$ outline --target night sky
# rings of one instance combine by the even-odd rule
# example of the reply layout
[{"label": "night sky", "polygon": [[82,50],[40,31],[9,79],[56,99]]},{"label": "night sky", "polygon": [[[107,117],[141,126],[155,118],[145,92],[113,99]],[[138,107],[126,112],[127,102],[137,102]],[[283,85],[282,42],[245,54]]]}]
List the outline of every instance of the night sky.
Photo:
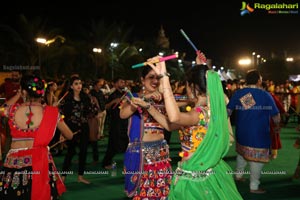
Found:
[{"label": "night sky", "polygon": [[[5,8],[1,6],[1,12],[2,18],[8,18],[14,15],[22,13],[30,17],[39,16],[48,17],[49,23],[55,26],[62,26],[70,30],[78,23],[85,24],[92,18],[97,19],[103,19],[108,22],[119,21],[134,27],[133,33],[134,37],[140,39],[157,37],[160,26],[164,27],[166,35],[169,39],[171,48],[177,51],[181,51],[187,52],[187,57],[194,57],[194,50],[181,34],[179,30],[183,29],[194,43],[196,47],[206,53],[207,57],[222,61],[230,59],[234,59],[243,55],[248,55],[253,51],[257,52],[266,58],[270,57],[271,52],[281,54],[285,53],[295,57],[300,55],[300,14],[269,14],[255,10],[254,12],[243,16],[240,15],[242,5],[242,1],[234,3],[230,2],[226,3],[218,3],[210,1],[204,3],[193,1],[180,1],[183,3],[172,3],[172,5],[160,5],[161,3],[168,4],[162,1],[139,1],[140,4],[118,2],[110,3],[99,3],[69,3],[67,7],[58,3],[43,3],[43,6],[37,6],[37,4],[27,5],[10,6]],[[291,0],[287,0],[286,3],[291,3]]]}]

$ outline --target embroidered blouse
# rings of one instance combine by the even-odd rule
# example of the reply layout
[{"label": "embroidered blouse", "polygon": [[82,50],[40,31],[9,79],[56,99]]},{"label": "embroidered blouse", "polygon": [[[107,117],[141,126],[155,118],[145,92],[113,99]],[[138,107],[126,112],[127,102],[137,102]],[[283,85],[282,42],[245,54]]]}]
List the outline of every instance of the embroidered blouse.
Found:
[{"label": "embroidered blouse", "polygon": [[[164,129],[150,114],[146,111],[145,110],[143,117],[144,115],[144,133],[147,134],[164,134]],[[164,104],[159,104],[151,103],[160,113],[164,114],[166,113],[165,108],[163,105]]]},{"label": "embroidered blouse", "polygon": [[187,157],[190,153],[195,152],[198,147],[201,143],[205,136],[208,128],[208,122],[209,116],[207,111],[207,107],[199,106],[194,108],[198,113],[199,111],[199,121],[197,125],[191,126],[182,127],[179,131],[179,136],[180,138],[182,151],[179,154],[180,157]]}]

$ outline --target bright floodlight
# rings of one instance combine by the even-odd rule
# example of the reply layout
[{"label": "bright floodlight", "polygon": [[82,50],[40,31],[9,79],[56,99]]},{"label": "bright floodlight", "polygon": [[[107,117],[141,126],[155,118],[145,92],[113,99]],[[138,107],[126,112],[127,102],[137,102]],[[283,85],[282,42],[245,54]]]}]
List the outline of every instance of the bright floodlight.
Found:
[{"label": "bright floodlight", "polygon": [[47,41],[45,38],[38,38],[35,40],[39,43],[45,44]]},{"label": "bright floodlight", "polygon": [[116,43],[114,42],[110,44],[111,48],[116,48],[119,44],[120,43]]},{"label": "bright floodlight", "polygon": [[101,53],[102,51],[102,49],[100,48],[93,48],[93,52],[97,53]]},{"label": "bright floodlight", "polygon": [[251,63],[251,59],[241,59],[238,61],[239,65],[250,65]]}]

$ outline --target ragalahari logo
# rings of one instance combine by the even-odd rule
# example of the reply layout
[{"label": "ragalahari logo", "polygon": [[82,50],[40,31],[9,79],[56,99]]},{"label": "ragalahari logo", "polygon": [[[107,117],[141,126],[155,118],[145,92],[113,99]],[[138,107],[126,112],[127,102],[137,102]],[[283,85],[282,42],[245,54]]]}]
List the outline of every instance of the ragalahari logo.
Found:
[{"label": "ragalahari logo", "polygon": [[249,14],[255,10],[251,7],[250,6],[250,5],[243,1],[242,4],[242,8],[240,9],[241,11],[240,13],[242,17],[243,16],[246,14]]}]

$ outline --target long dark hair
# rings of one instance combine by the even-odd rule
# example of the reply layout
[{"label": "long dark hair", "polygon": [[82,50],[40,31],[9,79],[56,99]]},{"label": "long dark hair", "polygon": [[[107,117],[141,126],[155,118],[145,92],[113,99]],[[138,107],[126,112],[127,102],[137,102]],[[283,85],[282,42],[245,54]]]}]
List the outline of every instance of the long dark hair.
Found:
[{"label": "long dark hair", "polygon": [[206,94],[206,84],[207,86],[206,79],[206,71],[209,69],[207,65],[194,65],[196,66],[192,67],[187,71],[185,80],[188,82],[189,86],[192,86],[193,84],[193,91],[192,91],[195,96],[196,92],[197,90],[201,96],[201,94]]},{"label": "long dark hair", "polygon": [[[74,92],[72,88],[71,89],[71,85],[75,82],[73,81],[80,80],[82,79],[78,76],[73,76],[70,78],[69,85],[69,93],[67,97],[69,98],[73,98],[74,96]],[[84,90],[81,90],[79,95],[81,100],[85,105],[90,103],[90,99],[88,95],[84,92],[82,91]]]},{"label": "long dark hair", "polygon": [[140,72],[140,77],[141,77],[145,78],[146,76],[152,69],[151,67],[147,65],[148,66],[144,66]]}]

